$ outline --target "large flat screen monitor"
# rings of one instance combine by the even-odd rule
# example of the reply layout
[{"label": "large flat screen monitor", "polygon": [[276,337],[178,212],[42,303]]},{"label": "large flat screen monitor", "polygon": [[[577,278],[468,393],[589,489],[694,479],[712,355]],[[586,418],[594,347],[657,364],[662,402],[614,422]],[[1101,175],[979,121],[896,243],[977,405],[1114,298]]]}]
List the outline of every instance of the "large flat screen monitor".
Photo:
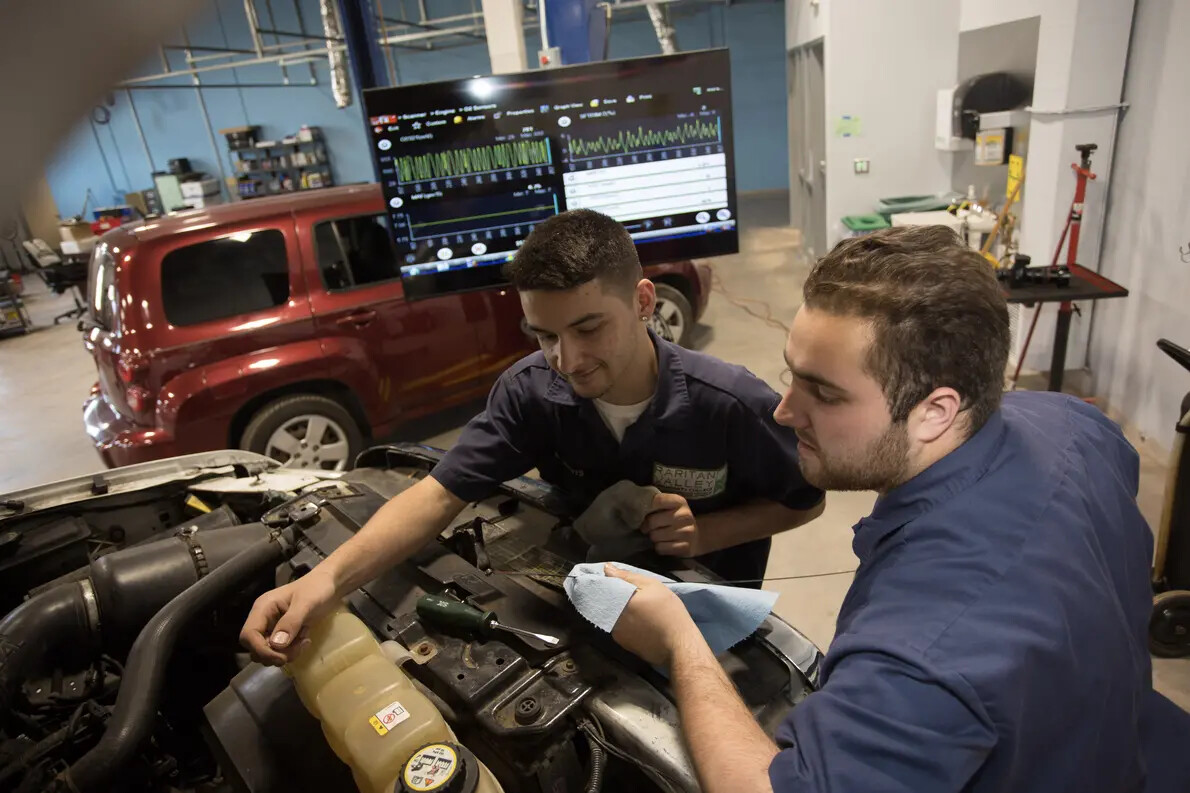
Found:
[{"label": "large flat screen monitor", "polygon": [[577,208],[596,209],[622,222],[632,234],[644,264],[738,252],[728,52],[720,49],[365,91],[364,98],[372,145],[395,243],[403,259],[402,275],[407,297],[421,297],[502,283],[501,267],[538,223],[558,213]]}]

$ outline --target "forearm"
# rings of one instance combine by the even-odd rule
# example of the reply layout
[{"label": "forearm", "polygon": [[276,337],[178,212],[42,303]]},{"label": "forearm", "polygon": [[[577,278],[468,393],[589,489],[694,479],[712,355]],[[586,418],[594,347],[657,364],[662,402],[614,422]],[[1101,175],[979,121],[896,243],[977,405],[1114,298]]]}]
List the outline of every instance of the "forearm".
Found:
[{"label": "forearm", "polygon": [[679,642],[671,657],[670,672],[682,723],[683,732],[704,793],[734,793],[740,791],[771,793],[768,769],[778,749],[753,717],[696,628],[693,633]]},{"label": "forearm", "polygon": [[775,501],[757,500],[734,507],[716,511],[698,516],[701,553],[709,553],[748,542],[769,537],[804,524],[822,514],[825,504],[824,499],[808,510],[793,510]]},{"label": "forearm", "polygon": [[375,578],[414,553],[444,530],[449,523],[462,509],[464,502],[453,495],[430,475],[412,487],[396,496],[379,509],[355,535],[335,551],[315,569],[331,576],[337,593],[342,596]]}]

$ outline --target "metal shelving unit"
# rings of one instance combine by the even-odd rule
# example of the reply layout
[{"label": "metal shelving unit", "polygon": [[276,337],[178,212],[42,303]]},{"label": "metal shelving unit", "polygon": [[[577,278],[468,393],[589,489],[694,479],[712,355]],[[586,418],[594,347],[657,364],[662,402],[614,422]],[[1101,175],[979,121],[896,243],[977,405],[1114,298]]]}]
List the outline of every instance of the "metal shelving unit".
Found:
[{"label": "metal shelving unit", "polygon": [[0,270],[0,337],[18,333],[27,333],[32,327],[32,323],[21,298],[15,289],[8,270]]},{"label": "metal shelving unit", "polygon": [[328,187],[334,185],[329,155],[320,131],[317,127],[304,127],[297,135],[278,141],[255,141],[256,127],[222,131],[227,135],[232,169],[235,174],[240,198],[245,199]]}]

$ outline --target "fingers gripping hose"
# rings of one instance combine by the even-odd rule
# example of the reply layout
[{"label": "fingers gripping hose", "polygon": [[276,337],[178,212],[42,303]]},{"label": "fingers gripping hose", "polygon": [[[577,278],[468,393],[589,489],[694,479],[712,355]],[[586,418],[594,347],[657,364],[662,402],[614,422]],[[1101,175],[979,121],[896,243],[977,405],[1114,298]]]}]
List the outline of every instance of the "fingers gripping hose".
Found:
[{"label": "fingers gripping hose", "polygon": [[86,793],[107,789],[109,779],[120,771],[135,754],[151,732],[168,661],[181,634],[190,621],[230,594],[240,589],[259,573],[281,562],[294,551],[291,531],[276,534],[249,547],[174,598],[153,617],[139,634],[130,652],[112,716],[100,741],[56,780],[58,789]]}]

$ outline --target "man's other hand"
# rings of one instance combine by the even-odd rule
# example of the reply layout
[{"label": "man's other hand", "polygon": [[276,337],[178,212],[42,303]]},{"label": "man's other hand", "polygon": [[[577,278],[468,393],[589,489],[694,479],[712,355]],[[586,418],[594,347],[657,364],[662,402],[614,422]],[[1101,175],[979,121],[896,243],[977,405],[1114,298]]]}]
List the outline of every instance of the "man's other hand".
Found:
[{"label": "man's other hand", "polygon": [[607,576],[627,581],[637,588],[617,620],[612,632],[613,639],[622,647],[655,666],[667,667],[675,649],[681,642],[694,638],[701,641],[701,634],[680,599],[664,584],[652,578],[622,570],[608,563],[603,570]]},{"label": "man's other hand", "polygon": [[309,627],[330,614],[338,604],[334,584],[329,575],[319,574],[317,567],[303,577],[263,594],[256,600],[240,633],[240,642],[250,653],[254,660],[266,665],[280,666],[296,658],[310,641],[306,636]]},{"label": "man's other hand", "polygon": [[647,534],[658,554],[688,558],[701,555],[705,553],[697,522],[686,499],[681,495],[661,492],[655,496],[649,512],[641,526],[641,531]]}]

